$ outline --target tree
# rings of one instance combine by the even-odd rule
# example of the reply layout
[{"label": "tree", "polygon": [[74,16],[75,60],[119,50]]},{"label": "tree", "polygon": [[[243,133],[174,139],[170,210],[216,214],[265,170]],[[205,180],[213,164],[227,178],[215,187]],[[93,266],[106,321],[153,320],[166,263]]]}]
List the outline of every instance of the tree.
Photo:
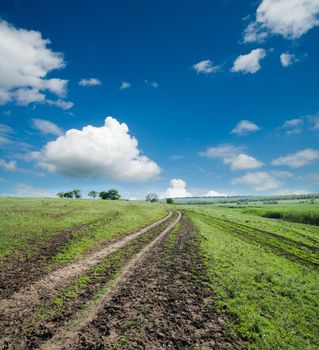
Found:
[{"label": "tree", "polygon": [[106,191],[102,191],[99,193],[99,197],[104,200],[108,199],[108,192]]},{"label": "tree", "polygon": [[97,197],[98,193],[97,191],[93,190],[89,192],[88,195],[90,197],[94,199]]},{"label": "tree", "polygon": [[115,200],[119,200],[121,196],[120,196],[119,192],[116,189],[112,189],[108,191],[103,191],[99,193],[100,198],[104,199]]},{"label": "tree", "polygon": [[174,202],[172,198],[167,198],[166,201],[167,204],[173,204]]},{"label": "tree", "polygon": [[73,192],[71,191],[67,192],[66,191],[63,195],[64,198],[73,198]]},{"label": "tree", "polygon": [[159,200],[159,199],[158,195],[154,193],[151,193],[146,196],[146,201],[149,202],[158,202]]},{"label": "tree", "polygon": [[81,190],[79,189],[73,189],[72,193],[73,193],[74,198],[81,198]]},{"label": "tree", "polygon": [[64,192],[60,192],[58,194],[57,192],[57,196],[60,198],[63,198],[64,196]]},{"label": "tree", "polygon": [[114,189],[110,189],[108,192],[109,199],[114,200],[118,200],[122,197],[121,196],[118,191],[119,190]]}]

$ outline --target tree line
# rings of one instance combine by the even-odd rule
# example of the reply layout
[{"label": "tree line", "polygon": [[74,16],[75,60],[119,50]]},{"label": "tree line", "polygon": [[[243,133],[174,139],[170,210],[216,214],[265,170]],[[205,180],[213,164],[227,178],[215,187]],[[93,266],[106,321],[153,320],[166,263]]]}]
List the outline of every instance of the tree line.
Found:
[{"label": "tree line", "polygon": [[[94,190],[93,190],[88,193],[88,196],[94,199],[97,197],[99,197],[104,200],[118,200],[122,197],[121,196],[118,190],[114,189],[109,189],[111,190],[98,192]],[[82,197],[81,190],[79,189],[73,189],[75,190],[64,192],[60,192],[56,195],[60,198],[73,198],[78,199]]]}]

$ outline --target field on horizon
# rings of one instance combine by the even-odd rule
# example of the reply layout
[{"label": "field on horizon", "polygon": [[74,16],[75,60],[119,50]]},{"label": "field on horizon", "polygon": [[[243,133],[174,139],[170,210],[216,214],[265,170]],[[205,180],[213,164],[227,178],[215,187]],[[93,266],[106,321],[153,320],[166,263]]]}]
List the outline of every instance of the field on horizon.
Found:
[{"label": "field on horizon", "polygon": [[[190,205],[170,205],[132,201],[0,198],[0,235],[1,298],[0,307],[2,344],[14,348],[37,348],[67,339],[70,329],[81,330],[83,335],[68,345],[72,349],[84,349],[94,344],[103,348],[134,349],[139,342],[170,348],[212,348],[214,342],[224,349],[318,349],[319,317],[319,228],[318,224],[319,204],[292,202],[265,204],[259,203],[237,206],[220,204]],[[144,227],[160,220],[156,227],[140,231]],[[18,325],[12,328],[12,319]]]}]

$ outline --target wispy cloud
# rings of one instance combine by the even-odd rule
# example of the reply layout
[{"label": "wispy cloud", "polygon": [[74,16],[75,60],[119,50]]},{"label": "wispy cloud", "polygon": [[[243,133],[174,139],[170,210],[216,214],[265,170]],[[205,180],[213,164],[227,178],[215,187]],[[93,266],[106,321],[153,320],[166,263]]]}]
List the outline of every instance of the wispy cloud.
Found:
[{"label": "wispy cloud", "polygon": [[272,165],[277,166],[286,166],[294,168],[298,168],[303,166],[308,165],[319,159],[319,151],[309,148],[308,148],[286,156],[279,157],[275,159],[271,162]]},{"label": "wispy cloud", "polygon": [[231,133],[239,135],[246,135],[253,132],[259,131],[261,128],[256,124],[248,120],[242,120],[240,121],[239,121],[235,127],[235,128],[232,129]]},{"label": "wispy cloud", "polygon": [[46,135],[50,134],[54,135],[59,136],[63,134],[63,130],[57,126],[57,125],[50,121],[42,119],[32,119],[32,126],[36,129],[40,131],[41,133]]},{"label": "wispy cloud", "polygon": [[92,86],[97,86],[102,84],[101,80],[100,80],[96,78],[85,78],[87,79],[82,79],[79,81],[79,85],[83,87]]},{"label": "wispy cloud", "polygon": [[254,169],[262,167],[263,163],[259,161],[255,158],[243,152],[243,147],[236,146],[229,144],[223,144],[213,147],[209,147],[205,152],[201,152],[200,155],[201,156],[209,158],[215,158],[223,160],[224,164],[229,165],[232,171],[241,170]]},{"label": "wispy cloud", "polygon": [[131,86],[131,84],[129,82],[123,81],[120,87],[121,90],[129,89]]},{"label": "wispy cloud", "polygon": [[213,61],[209,60],[203,60],[193,65],[193,69],[198,73],[206,74],[210,74],[216,72],[220,69],[220,67],[216,65],[214,65]]}]

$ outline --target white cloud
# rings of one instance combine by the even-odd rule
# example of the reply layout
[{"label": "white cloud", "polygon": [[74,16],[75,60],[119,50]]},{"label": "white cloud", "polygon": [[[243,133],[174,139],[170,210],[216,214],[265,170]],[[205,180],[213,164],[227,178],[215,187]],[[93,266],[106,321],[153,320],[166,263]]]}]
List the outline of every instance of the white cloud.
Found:
[{"label": "white cloud", "polygon": [[270,172],[272,173],[270,174],[272,174],[276,177],[284,179],[283,178],[291,177],[294,175],[291,172],[287,171],[280,171],[274,170]]},{"label": "white cloud", "polygon": [[214,147],[212,147],[208,148],[205,152],[201,152],[200,155],[209,158],[221,158],[226,159],[231,158],[242,152],[243,148],[244,147],[233,146],[235,145],[229,144],[221,144],[221,145]]},{"label": "white cloud", "polygon": [[223,193],[220,193],[216,191],[212,190],[208,191],[205,195],[204,193],[203,197],[227,197],[227,195]]},{"label": "white cloud", "polygon": [[253,74],[260,70],[261,66],[260,65],[260,60],[261,60],[266,57],[266,51],[263,49],[259,48],[251,51],[249,54],[243,55],[238,56],[234,62],[232,69],[231,67],[231,72],[240,72]]},{"label": "white cloud", "polygon": [[309,194],[311,193],[307,190],[301,189],[283,189],[281,190],[277,192],[276,191],[276,195],[296,195]]},{"label": "white cloud", "polygon": [[297,118],[293,119],[285,121],[282,127],[288,135],[294,135],[298,134],[302,132],[304,122],[302,118]]},{"label": "white cloud", "polygon": [[16,169],[16,161],[8,161],[8,162],[2,159],[0,159],[0,168],[3,168],[4,170],[11,171],[15,171]]},{"label": "white cloud", "polygon": [[239,154],[239,155],[233,158],[226,162],[226,164],[230,163],[231,167],[231,170],[236,171],[234,170],[239,170],[254,169],[259,168],[263,166],[263,163],[259,161],[255,158],[246,154]]},{"label": "white cloud", "polygon": [[244,42],[254,42],[262,41],[270,35],[281,35],[287,39],[297,39],[314,27],[319,25],[318,15],[319,13],[319,4],[318,0],[262,0],[256,11],[256,20],[250,23],[246,29],[244,35]]},{"label": "white cloud", "polygon": [[32,123],[33,127],[40,131],[43,134],[50,134],[54,135],[59,136],[63,133],[63,130],[57,126],[57,125],[50,121],[42,119],[32,119]]},{"label": "white cloud", "polygon": [[253,132],[260,130],[260,127],[256,124],[250,121],[246,120],[241,120],[235,127],[231,132],[231,133],[239,135],[246,135]]},{"label": "white cloud", "polygon": [[287,67],[297,62],[298,62],[298,60],[295,55],[287,53],[282,53],[280,56],[280,61],[283,67]]},{"label": "white cloud", "polygon": [[0,122],[0,135],[6,135],[13,134],[14,132],[14,130],[9,126],[5,124],[1,124]]},{"label": "white cloud", "polygon": [[254,172],[256,173],[249,172],[244,175],[244,176],[233,179],[231,182],[234,185],[248,185],[253,187],[256,191],[261,192],[276,189],[281,186],[282,182],[279,180],[274,176],[266,172]]},{"label": "white cloud", "polygon": [[55,101],[51,100],[48,100],[46,101],[49,105],[58,107],[65,110],[71,109],[73,107],[74,103],[70,101],[66,101],[59,99]]},{"label": "white cloud", "polygon": [[31,103],[39,103],[44,101],[46,96],[38,90],[37,89],[33,89],[21,88],[22,89],[17,89],[13,95],[18,105],[20,105],[25,106],[30,104]]},{"label": "white cloud", "polygon": [[312,126],[313,131],[314,130],[319,130],[319,114],[315,114],[317,115],[309,116],[308,119],[313,125]]},{"label": "white cloud", "polygon": [[298,152],[285,156],[280,157],[273,160],[271,164],[275,166],[288,166],[294,168],[296,168],[304,166],[310,164],[314,161],[318,159],[319,159],[319,151],[312,149],[308,148]]},{"label": "white cloud", "polygon": [[121,90],[128,89],[132,86],[131,85],[129,82],[123,81],[120,87]]},{"label": "white cloud", "polygon": [[147,80],[144,80],[144,83],[149,86],[154,87],[152,88],[157,89],[159,86],[159,84],[155,81],[152,82]]},{"label": "white cloud", "polygon": [[87,79],[83,79],[79,81],[79,85],[84,87],[89,86],[97,86],[102,84],[102,83],[99,79],[95,78],[89,78]]},{"label": "white cloud", "polygon": [[198,73],[209,74],[218,71],[219,67],[214,65],[213,61],[209,60],[203,60],[193,65],[193,69]]},{"label": "white cloud", "polygon": [[200,155],[209,158],[214,158],[223,159],[224,164],[230,165],[232,171],[239,170],[243,170],[259,168],[263,166],[263,163],[259,161],[255,158],[247,154],[243,153],[243,148],[229,144],[224,144],[217,146],[208,148],[205,152],[201,152]]},{"label": "white cloud", "polygon": [[9,126],[5,124],[0,124],[0,145],[3,145],[12,143],[12,140],[10,139],[11,135],[15,133],[13,129]]},{"label": "white cloud", "polygon": [[186,182],[181,179],[172,179],[170,182],[170,187],[168,188],[167,189],[164,195],[164,197],[169,198],[173,198],[190,197],[192,196],[190,192],[186,189]]},{"label": "white cloud", "polygon": [[34,152],[30,155],[37,160],[41,167],[49,171],[59,173],[71,177],[90,177],[99,176],[118,181],[145,181],[154,178],[160,173],[160,169],[156,163],[140,153],[137,140],[129,134],[129,129],[125,123],[120,124],[117,120],[111,117],[106,117],[104,126],[96,127],[90,125],[86,126],[81,130],[71,129],[54,141],[47,143],[41,152]]},{"label": "white cloud", "polygon": [[47,74],[53,70],[64,68],[65,64],[61,53],[54,52],[47,47],[50,41],[42,38],[41,32],[16,28],[3,20],[0,21],[0,104],[4,104],[10,102],[16,102],[21,105],[27,105],[30,103],[36,103],[43,102],[46,97],[43,91],[48,91],[61,97],[65,96],[68,80],[53,78],[46,78]]}]

